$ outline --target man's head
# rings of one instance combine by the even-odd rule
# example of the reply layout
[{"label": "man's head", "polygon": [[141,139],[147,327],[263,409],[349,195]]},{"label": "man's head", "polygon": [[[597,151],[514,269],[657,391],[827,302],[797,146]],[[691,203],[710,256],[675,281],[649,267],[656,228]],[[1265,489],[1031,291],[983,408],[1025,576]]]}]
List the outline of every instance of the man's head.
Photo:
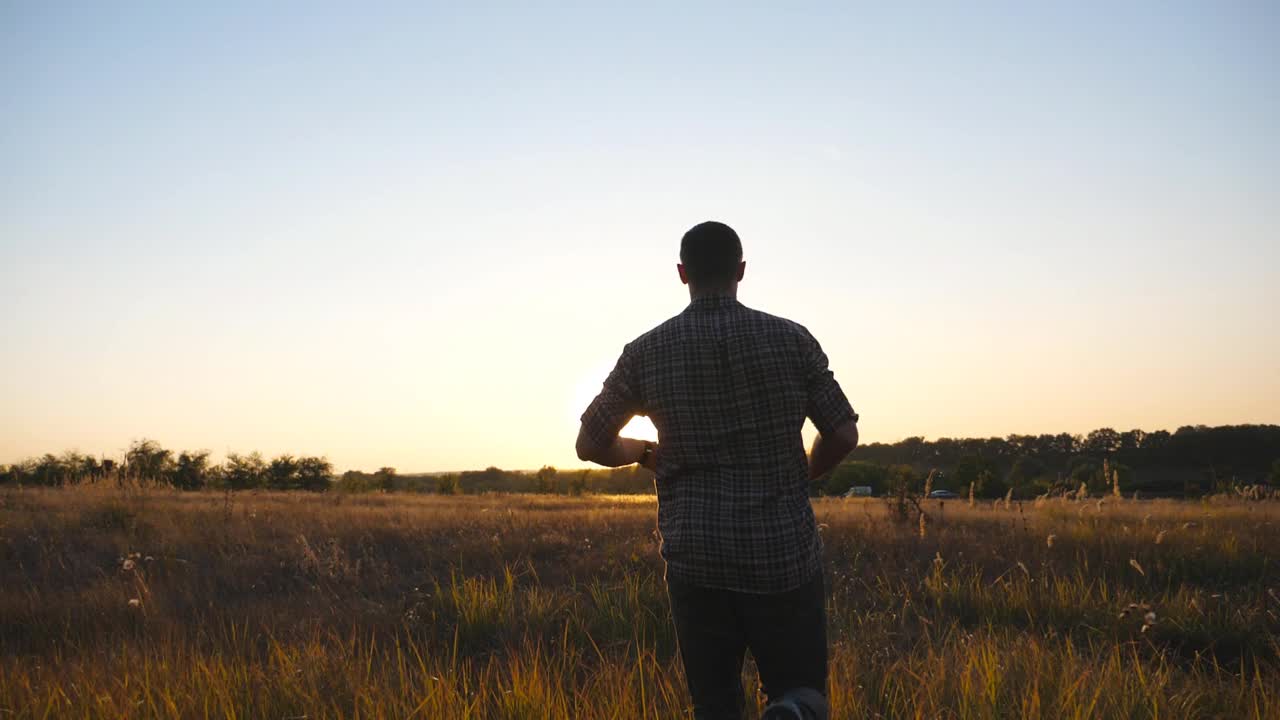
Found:
[{"label": "man's head", "polygon": [[678,269],[682,282],[688,284],[692,294],[719,291],[735,292],[737,283],[743,278],[745,267],[740,239],[733,229],[721,222],[707,221],[693,227],[682,237]]}]

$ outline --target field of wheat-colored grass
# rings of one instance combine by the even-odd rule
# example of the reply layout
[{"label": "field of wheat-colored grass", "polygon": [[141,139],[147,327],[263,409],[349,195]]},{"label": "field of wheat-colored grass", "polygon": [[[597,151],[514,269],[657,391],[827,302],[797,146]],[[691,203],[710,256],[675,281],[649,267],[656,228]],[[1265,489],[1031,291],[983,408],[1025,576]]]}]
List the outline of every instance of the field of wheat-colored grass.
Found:
[{"label": "field of wheat-colored grass", "polygon": [[[87,488],[68,490],[3,490],[0,502],[0,718],[214,717],[219,718],[670,718],[690,716],[665,595],[652,498],[620,497],[224,494]],[[879,500],[815,500],[826,546],[831,652],[831,696],[834,718],[1280,718],[1280,503],[1136,501],[1111,499],[1010,504],[927,503],[929,522],[895,523]]]}]

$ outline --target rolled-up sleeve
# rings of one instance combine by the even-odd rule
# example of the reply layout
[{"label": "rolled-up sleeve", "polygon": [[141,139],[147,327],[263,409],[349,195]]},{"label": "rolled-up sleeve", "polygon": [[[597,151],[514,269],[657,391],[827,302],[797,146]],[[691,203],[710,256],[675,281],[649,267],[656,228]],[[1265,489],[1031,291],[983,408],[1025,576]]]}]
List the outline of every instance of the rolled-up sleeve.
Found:
[{"label": "rolled-up sleeve", "polygon": [[618,435],[619,431],[637,414],[643,414],[643,409],[636,388],[633,384],[629,370],[631,362],[629,351],[631,346],[626,346],[616,365],[605,381],[601,391],[589,405],[581,417],[583,428],[592,441],[601,446],[609,446]]},{"label": "rolled-up sleeve", "polygon": [[849,422],[856,419],[857,415],[828,365],[828,359],[818,342],[806,329],[802,332],[802,359],[804,370],[807,404],[806,413],[820,433],[827,434]]}]

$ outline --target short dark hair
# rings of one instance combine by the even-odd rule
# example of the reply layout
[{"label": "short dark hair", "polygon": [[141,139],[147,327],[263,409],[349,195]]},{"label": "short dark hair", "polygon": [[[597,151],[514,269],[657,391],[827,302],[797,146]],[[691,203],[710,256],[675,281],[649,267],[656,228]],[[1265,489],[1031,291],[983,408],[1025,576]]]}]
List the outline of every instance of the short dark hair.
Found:
[{"label": "short dark hair", "polygon": [[714,221],[708,221],[696,225],[685,233],[681,241],[680,258],[690,283],[705,287],[715,287],[732,283],[736,276],[737,268],[743,257],[741,242],[736,232],[726,224]]}]

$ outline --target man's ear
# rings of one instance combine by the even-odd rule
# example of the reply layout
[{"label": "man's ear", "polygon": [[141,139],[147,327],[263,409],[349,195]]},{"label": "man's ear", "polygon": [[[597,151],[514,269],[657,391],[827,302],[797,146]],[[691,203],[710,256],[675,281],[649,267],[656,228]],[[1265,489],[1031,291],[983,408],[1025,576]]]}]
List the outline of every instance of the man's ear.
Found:
[{"label": "man's ear", "polygon": [[687,275],[685,268],[682,264],[677,264],[677,268],[680,279],[682,283],[687,285],[689,281]]},{"label": "man's ear", "polygon": [[745,273],[746,261],[741,261],[738,266],[736,279],[739,283],[742,281]]}]

